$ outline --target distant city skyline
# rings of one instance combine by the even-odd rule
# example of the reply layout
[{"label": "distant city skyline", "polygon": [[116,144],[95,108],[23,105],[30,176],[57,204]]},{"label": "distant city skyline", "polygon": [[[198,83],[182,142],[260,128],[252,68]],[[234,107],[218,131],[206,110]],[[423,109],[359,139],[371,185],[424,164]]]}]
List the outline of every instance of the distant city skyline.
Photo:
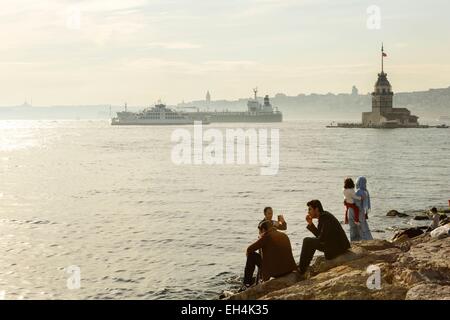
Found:
[{"label": "distant city skyline", "polygon": [[[10,105],[0,105],[0,107],[59,107],[72,107],[103,106],[107,106],[122,107],[126,104],[131,107],[139,107],[150,106],[154,104],[161,103],[168,105],[186,105],[199,102],[205,103],[226,102],[235,102],[243,100],[247,101],[247,99],[253,98],[251,95],[227,99],[226,97],[222,98],[214,99],[209,89],[205,97],[194,98],[194,99],[188,101],[184,100],[169,104],[159,99],[153,102],[147,102],[139,104],[131,105],[126,101],[125,102],[111,103],[103,103],[65,104],[40,105],[34,104],[32,99],[25,99],[21,102]],[[316,96],[319,97],[325,97],[329,95],[338,96],[342,95],[355,96],[371,96],[373,91],[367,92],[361,92],[356,86],[352,86],[347,92],[324,92],[320,93],[316,92],[306,93],[301,93],[290,95],[283,92],[278,92],[272,95],[269,95],[269,98],[279,98],[283,96],[290,98],[301,97],[301,96],[308,97]],[[440,88],[428,88],[420,90],[395,92],[395,94],[408,94],[446,91],[450,90],[450,86]],[[258,100],[263,100],[266,95],[258,91]]]},{"label": "distant city skyline", "polygon": [[[395,92],[424,91],[430,88],[446,88],[450,86],[450,34],[450,22],[446,15],[450,10],[449,1],[437,0],[430,4],[422,1],[290,0],[108,0],[17,0],[2,5],[0,16],[2,25],[0,56],[0,106],[21,104],[26,100],[34,105],[84,105],[107,104],[119,105],[126,101],[131,105],[148,105],[160,99],[169,104],[205,99],[206,91],[211,92],[211,100],[232,100],[252,96],[252,88],[258,86],[260,96],[283,93],[291,97],[300,94],[350,93],[354,84],[362,95],[371,92],[380,69],[380,48],[383,41],[386,54],[385,68]],[[368,20],[374,17],[373,5],[380,10],[380,29],[368,27]]]}]

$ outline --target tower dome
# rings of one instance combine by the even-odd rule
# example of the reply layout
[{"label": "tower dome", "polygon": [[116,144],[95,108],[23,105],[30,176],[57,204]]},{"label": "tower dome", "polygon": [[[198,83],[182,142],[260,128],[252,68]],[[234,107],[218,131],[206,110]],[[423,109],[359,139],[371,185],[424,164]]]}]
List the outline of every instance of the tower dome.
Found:
[{"label": "tower dome", "polygon": [[374,92],[379,93],[389,93],[392,91],[392,87],[390,83],[387,78],[387,74],[383,72],[378,74],[378,78],[376,83],[375,84],[375,88]]}]

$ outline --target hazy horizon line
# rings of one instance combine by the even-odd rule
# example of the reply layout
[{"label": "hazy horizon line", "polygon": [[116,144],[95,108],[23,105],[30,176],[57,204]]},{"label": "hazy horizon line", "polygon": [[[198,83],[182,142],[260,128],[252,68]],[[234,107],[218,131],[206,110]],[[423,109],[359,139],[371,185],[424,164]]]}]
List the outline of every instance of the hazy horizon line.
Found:
[{"label": "hazy horizon line", "polygon": [[[12,105],[0,105],[0,108],[8,108],[29,106],[34,107],[78,107],[101,106],[123,106],[127,102],[125,101],[120,104],[102,103],[88,104],[90,103],[82,104],[63,104],[41,105],[32,104],[32,98],[29,102],[26,98],[22,104]],[[272,96],[269,95],[269,98],[274,98],[278,95],[284,95],[287,97],[295,97],[316,95],[320,96],[333,95],[352,95],[351,91],[347,92],[330,92],[324,93],[311,92],[309,93],[300,93],[296,95],[291,95],[280,92],[277,93]],[[450,84],[448,87],[432,88],[425,89],[421,90],[407,91],[402,91],[394,92],[394,94],[415,93],[421,93],[430,91],[435,90],[441,90],[450,89]],[[225,98],[221,99],[211,99],[211,103],[216,102],[235,102],[247,99],[251,97],[242,97],[238,98],[229,100]],[[167,105],[172,105],[187,104],[195,102],[206,101],[205,99],[200,99],[196,100],[186,101],[182,101],[175,103],[167,103],[161,102]],[[371,94],[373,92],[369,92],[365,93],[358,93],[358,96],[366,96]],[[144,105],[149,103],[142,103],[140,104],[130,104],[129,107]],[[258,95],[258,98],[264,98],[265,94],[261,95]],[[206,92],[214,92],[210,90],[206,90],[205,95],[206,97]],[[154,101],[153,104],[159,103],[158,101]]]}]

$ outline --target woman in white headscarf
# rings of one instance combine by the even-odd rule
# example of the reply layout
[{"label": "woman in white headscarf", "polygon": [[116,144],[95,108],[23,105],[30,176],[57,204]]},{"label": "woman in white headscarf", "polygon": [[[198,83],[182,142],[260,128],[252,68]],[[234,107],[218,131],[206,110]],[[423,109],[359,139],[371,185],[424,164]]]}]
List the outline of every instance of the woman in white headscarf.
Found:
[{"label": "woman in white headscarf", "polygon": [[357,190],[356,191],[356,195],[363,198],[360,200],[355,200],[355,204],[359,207],[359,220],[360,224],[361,240],[372,240],[373,238],[370,231],[367,221],[369,212],[371,208],[370,196],[367,187],[367,179],[362,176],[357,178],[356,185]]}]

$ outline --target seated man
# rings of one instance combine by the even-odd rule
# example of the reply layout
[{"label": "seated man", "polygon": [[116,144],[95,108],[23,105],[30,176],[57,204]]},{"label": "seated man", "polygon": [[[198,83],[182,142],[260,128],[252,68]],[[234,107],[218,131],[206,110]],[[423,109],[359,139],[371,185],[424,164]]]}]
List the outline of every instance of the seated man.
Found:
[{"label": "seated man", "polygon": [[273,220],[273,211],[271,207],[265,207],[264,210],[264,220],[271,221],[273,226],[274,227],[278,230],[287,230],[287,224],[285,220],[284,219],[283,215],[278,215],[277,220],[278,221]]},{"label": "seated man", "polygon": [[[321,202],[318,200],[312,200],[307,203],[308,209],[308,213],[306,216],[306,220],[308,224],[307,228],[315,235],[315,237],[305,238],[303,242],[300,259],[299,268],[301,274],[305,274],[313,257],[316,250],[324,252],[326,259],[332,259],[346,252],[350,248],[350,244],[346,235],[339,221],[331,213],[324,211]],[[313,224],[312,219],[318,219],[318,225],[317,227]]]},{"label": "seated man", "polygon": [[[258,226],[260,236],[258,240],[247,248],[246,252],[247,256],[247,260],[245,268],[244,284],[247,288],[253,284],[253,274],[256,266],[261,269],[262,279],[263,281],[267,281],[272,277],[279,277],[287,274],[297,269],[294,258],[293,257],[291,244],[287,235],[276,230],[272,225],[271,221],[262,220]],[[262,255],[261,255],[254,251],[262,249]]]}]

